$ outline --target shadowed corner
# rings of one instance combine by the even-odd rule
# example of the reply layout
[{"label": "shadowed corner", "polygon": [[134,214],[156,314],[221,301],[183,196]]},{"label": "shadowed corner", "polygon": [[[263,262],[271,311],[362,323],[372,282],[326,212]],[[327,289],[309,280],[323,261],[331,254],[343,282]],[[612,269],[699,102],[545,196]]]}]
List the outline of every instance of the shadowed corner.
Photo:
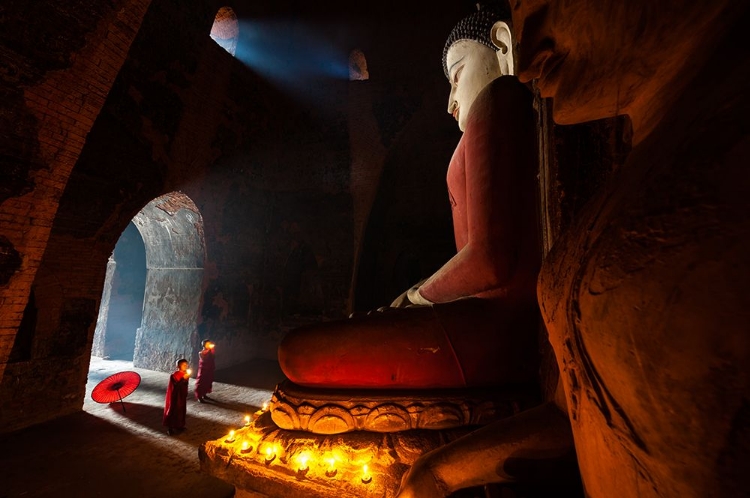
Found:
[{"label": "shadowed corner", "polygon": [[285,378],[277,361],[262,359],[258,359],[243,363],[216,371],[215,380],[217,382],[258,389],[272,391],[276,386],[280,382]]},{"label": "shadowed corner", "polygon": [[[165,437],[135,437],[128,428],[85,412],[77,413],[0,437],[0,463],[7,477],[3,479],[3,496],[41,497],[46,496],[74,496],[82,498],[102,496],[200,496],[216,498],[228,498],[234,495],[234,487],[216,478],[200,473],[194,457],[198,442],[185,442]],[[135,417],[152,417],[156,408],[128,403],[128,413]],[[164,444],[165,439],[172,444]]]}]

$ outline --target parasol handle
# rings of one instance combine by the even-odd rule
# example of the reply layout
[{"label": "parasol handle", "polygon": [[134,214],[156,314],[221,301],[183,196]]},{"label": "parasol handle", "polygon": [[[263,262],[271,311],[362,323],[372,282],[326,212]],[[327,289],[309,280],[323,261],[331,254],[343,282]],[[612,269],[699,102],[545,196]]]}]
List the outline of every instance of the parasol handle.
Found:
[{"label": "parasol handle", "polygon": [[118,396],[120,399],[121,404],[123,409],[123,412],[126,413],[126,411],[123,400],[122,399],[122,395],[121,397],[119,387],[117,390]]}]

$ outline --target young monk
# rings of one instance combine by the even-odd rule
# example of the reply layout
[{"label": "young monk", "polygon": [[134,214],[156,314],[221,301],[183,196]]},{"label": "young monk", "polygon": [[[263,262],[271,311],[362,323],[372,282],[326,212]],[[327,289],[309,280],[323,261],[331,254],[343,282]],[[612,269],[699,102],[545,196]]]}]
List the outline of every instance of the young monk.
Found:
[{"label": "young monk", "polygon": [[180,358],[177,362],[177,370],[170,377],[166,395],[163,419],[163,424],[167,429],[168,436],[184,431],[186,423],[186,405],[189,379],[191,371],[188,368],[188,361]]},{"label": "young monk", "polygon": [[212,392],[212,384],[214,379],[215,365],[215,344],[208,339],[201,341],[202,349],[199,353],[199,364],[195,387],[195,397],[199,402],[204,403],[206,399],[210,399],[207,395]]}]

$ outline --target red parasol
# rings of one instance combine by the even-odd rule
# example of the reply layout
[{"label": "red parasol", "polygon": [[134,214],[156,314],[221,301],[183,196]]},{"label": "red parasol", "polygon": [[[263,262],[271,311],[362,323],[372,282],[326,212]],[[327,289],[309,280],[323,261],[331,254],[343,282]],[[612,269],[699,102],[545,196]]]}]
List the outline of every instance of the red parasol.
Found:
[{"label": "red parasol", "polygon": [[126,411],[122,399],[132,393],[139,386],[141,379],[140,375],[136,372],[132,371],[125,371],[116,373],[104,379],[95,386],[91,394],[92,399],[99,403],[112,403],[120,400],[124,412]]}]

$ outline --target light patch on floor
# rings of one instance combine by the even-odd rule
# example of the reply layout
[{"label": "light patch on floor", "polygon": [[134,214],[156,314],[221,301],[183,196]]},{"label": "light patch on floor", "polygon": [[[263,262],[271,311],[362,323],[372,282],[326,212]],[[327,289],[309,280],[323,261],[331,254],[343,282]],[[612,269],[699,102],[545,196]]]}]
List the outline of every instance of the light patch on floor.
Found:
[{"label": "light patch on floor", "polygon": [[[108,360],[92,357],[82,412],[12,433],[0,435],[0,466],[3,470],[0,498],[34,498],[68,496],[80,498],[97,497],[172,497],[230,498],[234,493],[233,486],[200,471],[197,448],[203,442],[217,438],[242,425],[246,414],[251,414],[270,399],[274,383],[284,378],[275,362],[253,362],[217,372],[212,395],[213,402],[199,403],[193,396],[194,380],[191,380],[187,410],[187,431],[177,436],[168,436],[161,422],[169,374],[134,368],[131,362]],[[90,394],[96,384],[111,374],[128,370],[137,371],[141,376],[141,385],[123,400],[125,412],[121,403],[101,404],[92,401]]]}]

